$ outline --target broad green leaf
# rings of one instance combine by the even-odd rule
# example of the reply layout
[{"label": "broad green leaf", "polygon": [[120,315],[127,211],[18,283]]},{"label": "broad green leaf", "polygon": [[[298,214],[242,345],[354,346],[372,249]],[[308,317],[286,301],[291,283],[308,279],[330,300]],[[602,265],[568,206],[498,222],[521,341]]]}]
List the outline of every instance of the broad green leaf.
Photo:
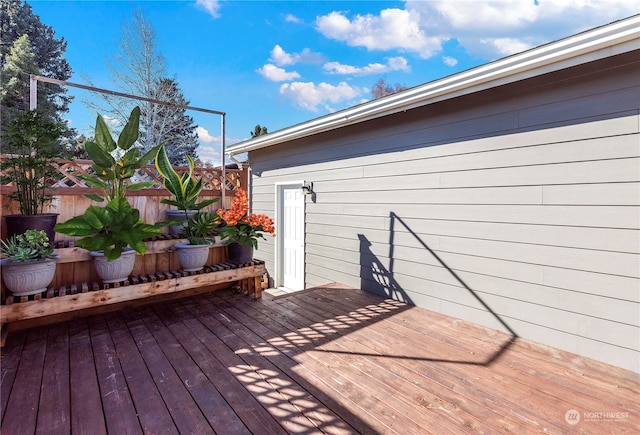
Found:
[{"label": "broad green leaf", "polygon": [[204,200],[197,204],[197,208],[198,210],[203,208],[207,206],[215,203],[221,200],[219,199],[221,198],[212,198],[214,199]]},{"label": "broad green leaf", "polygon": [[140,151],[138,148],[131,148],[124,154],[121,160],[124,166],[129,167],[135,168],[136,164],[137,164]]},{"label": "broad green leaf", "polygon": [[119,179],[125,180],[130,178],[134,175],[135,175],[136,170],[132,167],[126,167],[118,176]]},{"label": "broad green leaf", "polygon": [[95,194],[86,194],[85,197],[97,202],[103,202],[104,200],[104,198],[99,195]]},{"label": "broad green leaf", "polygon": [[81,219],[79,219],[83,216],[77,216],[63,223],[59,223],[54,226],[54,231],[74,236],[88,236],[94,232],[94,228],[90,225],[89,225]]},{"label": "broad green leaf", "polygon": [[[95,138],[98,146],[103,149],[106,153],[110,153],[116,149],[116,144],[112,137],[108,127],[101,115],[98,115],[96,120],[95,133]],[[88,144],[91,142],[87,142],[87,146]],[[102,165],[107,167],[108,165]]]},{"label": "broad green leaf", "polygon": [[109,246],[105,246],[103,251],[104,255],[107,260],[108,261],[112,261],[120,257],[122,253],[122,247],[117,245],[113,247]]},{"label": "broad green leaf", "polygon": [[98,231],[105,227],[110,225],[114,221],[110,211],[102,207],[96,206],[89,206],[85,212],[83,216],[88,223],[94,227]]},{"label": "broad green leaf", "polygon": [[146,181],[144,182],[140,182],[132,184],[128,184],[127,186],[127,190],[140,190],[149,187],[153,186],[155,183],[152,181]]},{"label": "broad green leaf", "polygon": [[106,206],[109,211],[116,214],[120,213],[123,215],[130,213],[131,207],[128,201],[125,198],[117,197],[111,200]]},{"label": "broad green leaf", "polygon": [[179,207],[183,204],[182,203],[178,201],[169,199],[163,199],[162,198],[161,203],[174,206]]},{"label": "broad green leaf", "polygon": [[136,241],[136,242],[129,245],[137,252],[142,255],[144,255],[146,252],[147,248],[145,243],[141,241]]},{"label": "broad green leaf", "polygon": [[90,187],[103,189],[104,188],[108,188],[109,186],[108,184],[96,176],[94,175],[82,174],[77,177],[79,178],[87,183]]},{"label": "broad green leaf", "polygon": [[110,151],[105,149],[99,144],[95,142],[86,142],[85,147],[86,152],[94,163],[102,167],[112,167],[115,163],[115,159],[111,156]]},{"label": "broad green leaf", "polygon": [[132,111],[130,115],[127,123],[121,133],[118,139],[118,147],[122,149],[127,150],[135,143],[138,138],[139,132],[139,122],[141,113],[140,109],[137,105]]},{"label": "broad green leaf", "polygon": [[148,151],[141,157],[139,159],[136,165],[135,164],[136,169],[138,169],[145,165],[149,162],[153,160],[156,156],[161,145],[159,145],[152,148]]}]

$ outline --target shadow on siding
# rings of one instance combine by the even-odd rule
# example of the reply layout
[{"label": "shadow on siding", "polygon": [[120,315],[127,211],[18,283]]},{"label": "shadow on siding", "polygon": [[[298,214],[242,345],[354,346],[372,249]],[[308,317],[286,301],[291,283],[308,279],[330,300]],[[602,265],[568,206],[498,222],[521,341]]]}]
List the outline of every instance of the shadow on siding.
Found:
[{"label": "shadow on siding", "polygon": [[495,312],[491,308],[452,268],[447,265],[437,253],[433,250],[395,213],[390,212],[389,265],[387,269],[371,250],[371,242],[362,234],[357,234],[360,241],[360,266],[361,288],[372,293],[410,304],[414,304],[409,294],[401,286],[394,277],[394,237],[396,224],[401,225],[461,286],[481,304],[483,308],[503,326],[510,336],[498,350],[483,361],[472,361],[437,359],[429,359],[433,361],[487,366],[495,361],[517,340],[518,336],[516,332]]}]

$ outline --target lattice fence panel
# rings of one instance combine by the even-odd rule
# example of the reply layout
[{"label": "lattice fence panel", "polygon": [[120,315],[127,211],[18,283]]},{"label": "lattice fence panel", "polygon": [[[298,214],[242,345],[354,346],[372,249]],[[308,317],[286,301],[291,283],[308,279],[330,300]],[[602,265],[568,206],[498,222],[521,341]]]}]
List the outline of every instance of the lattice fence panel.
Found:
[{"label": "lattice fence panel", "polygon": [[[88,160],[75,160],[73,161],[60,159],[56,161],[58,171],[61,177],[51,186],[61,188],[88,188],[89,186],[79,178],[80,174],[92,174],[92,161]],[[220,168],[213,167],[197,162],[194,171],[194,178],[203,180],[204,190],[209,191],[220,191],[223,185],[222,180],[222,172]],[[162,178],[154,165],[147,165],[138,170],[133,179],[135,181],[152,181],[155,183],[147,189],[163,189]],[[224,187],[228,190],[235,190],[242,186],[243,177],[242,172],[236,169],[227,169],[225,179]],[[188,167],[176,167],[176,172],[181,175],[188,171]],[[4,156],[0,156],[0,161],[3,157]]]}]

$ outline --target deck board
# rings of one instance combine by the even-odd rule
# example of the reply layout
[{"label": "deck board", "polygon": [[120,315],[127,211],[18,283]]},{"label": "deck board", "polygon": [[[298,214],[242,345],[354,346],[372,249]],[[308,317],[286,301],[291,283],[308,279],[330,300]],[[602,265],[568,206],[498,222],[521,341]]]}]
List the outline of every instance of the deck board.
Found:
[{"label": "deck board", "polygon": [[109,316],[108,323],[111,334],[124,376],[127,380],[132,399],[139,416],[140,424],[144,432],[151,433],[179,433],[173,424],[173,420],[151,374],[147,368],[146,363],[153,364],[155,361],[145,361],[132,337],[131,331],[122,317],[115,315]]},{"label": "deck board", "polygon": [[[109,433],[141,433],[141,428],[136,409],[134,408],[127,381],[121,367],[121,362],[118,358],[113,341],[106,320],[105,316],[94,316],[89,319],[89,323],[91,342],[94,354],[94,361],[104,416]],[[90,418],[88,415],[83,418]]]},{"label": "deck board", "polygon": [[23,347],[26,337],[26,331],[19,331],[3,351],[0,366],[0,377],[1,381],[0,388],[0,418],[4,419],[4,416],[7,408],[7,404],[20,361]]},{"label": "deck board", "polygon": [[69,364],[69,345],[67,324],[62,323],[52,326],[49,330],[47,348],[43,367],[51,369],[44,369],[41,385],[40,402],[38,410],[37,426],[40,433],[49,433],[54,434],[67,433],[71,431],[70,422],[67,417],[70,413],[70,391],[68,371],[66,368]]},{"label": "deck board", "polygon": [[[168,345],[165,355],[179,379],[183,382],[185,387],[184,392],[189,394],[198,406],[200,412],[214,430],[220,431],[227,428],[231,431],[243,430],[244,426],[240,418],[236,415],[210,379],[215,376],[217,371],[222,371],[225,367],[220,367],[214,372],[204,371],[199,367],[186,350],[198,346],[197,338],[188,332],[178,320],[168,319],[164,325],[158,316],[164,317],[161,312],[157,314],[150,311],[144,318],[144,325],[157,341]],[[189,401],[186,397],[178,401],[188,406]],[[202,433],[203,429],[194,428],[191,433]],[[173,395],[175,389],[169,388],[166,394]],[[185,434],[186,427],[180,431]],[[179,412],[189,413],[189,410]]]},{"label": "deck board", "polygon": [[89,322],[85,319],[76,319],[68,322],[69,326],[69,364],[70,394],[70,405],[71,411],[70,420],[74,433],[90,433],[98,435],[105,435],[107,431],[97,375],[95,367],[94,356],[89,329]]},{"label": "deck board", "polygon": [[[138,433],[257,434],[316,433],[349,434],[535,433],[634,434],[640,432],[640,375],[488,329],[428,311],[340,286],[329,286],[278,297],[266,295],[259,301],[230,290],[222,290],[29,329],[12,331],[2,352],[1,371],[2,433]],[[582,420],[571,426],[564,417],[573,409]]]}]

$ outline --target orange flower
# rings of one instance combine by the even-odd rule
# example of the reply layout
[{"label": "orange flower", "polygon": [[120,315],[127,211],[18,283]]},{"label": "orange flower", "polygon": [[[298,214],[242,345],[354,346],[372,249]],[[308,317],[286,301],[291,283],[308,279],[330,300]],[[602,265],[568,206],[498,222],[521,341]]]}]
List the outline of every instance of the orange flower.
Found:
[{"label": "orange flower", "polygon": [[249,206],[249,202],[247,192],[239,188],[229,210],[219,209],[217,213],[226,225],[219,230],[222,236],[227,238],[228,243],[235,242],[249,244],[257,248],[257,238],[264,238],[263,232],[269,233],[274,235],[275,230],[274,223],[266,214],[248,214]]}]

